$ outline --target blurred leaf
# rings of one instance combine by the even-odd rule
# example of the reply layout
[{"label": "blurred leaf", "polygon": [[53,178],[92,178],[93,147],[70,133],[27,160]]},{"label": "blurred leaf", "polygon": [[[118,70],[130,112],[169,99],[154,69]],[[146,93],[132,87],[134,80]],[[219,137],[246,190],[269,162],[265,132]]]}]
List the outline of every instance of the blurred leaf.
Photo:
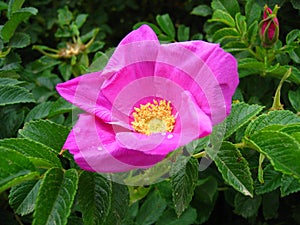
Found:
[{"label": "blurred leaf", "polygon": [[35,101],[32,94],[26,89],[22,87],[16,86],[6,86],[0,85],[0,106],[8,105],[13,104],[20,103],[24,103],[35,102]]},{"label": "blurred leaf", "polygon": [[241,127],[245,125],[248,122],[255,116],[260,112],[262,111],[264,107],[263,106],[255,105],[249,105],[243,102],[241,102],[232,105],[232,109],[230,114],[226,119],[226,130],[225,139],[232,135],[235,132]]},{"label": "blurred leaf", "polygon": [[24,83],[23,81],[20,81],[16,79],[8,78],[0,78],[0,86],[12,85],[10,86],[12,86]]},{"label": "blurred leaf", "polygon": [[300,2],[297,0],[291,0],[291,2],[294,8],[299,10],[300,8]]},{"label": "blurred leaf", "polygon": [[10,0],[9,2],[8,0],[7,16],[10,19],[13,13],[20,9],[21,9],[22,6],[25,1],[26,0]]},{"label": "blurred leaf", "polygon": [[197,211],[193,208],[189,207],[180,217],[177,216],[173,209],[168,209],[165,211],[164,212],[157,222],[156,225],[187,225],[194,224],[195,221],[197,217]]},{"label": "blurred leaf", "polygon": [[34,8],[30,7],[26,8],[19,9],[19,10],[14,12],[11,17],[4,25],[1,31],[1,35],[2,35],[4,41],[9,41],[12,36],[13,36],[16,29],[20,23],[26,21],[30,16],[35,15],[37,14],[38,10]]},{"label": "blurred leaf", "polygon": [[53,102],[42,102],[42,103],[37,105],[33,108],[30,111],[27,115],[24,121],[24,122],[28,122],[32,120],[36,120],[40,119],[45,118],[48,116],[50,110],[53,106]]},{"label": "blurred leaf", "polygon": [[0,124],[0,128],[1,126],[0,133],[0,138],[4,138],[11,137],[15,136],[18,130],[23,123],[23,122],[25,115],[25,109],[19,107],[21,106],[18,105],[8,105],[10,106],[0,107],[0,119],[1,117]]},{"label": "blurred leaf", "polygon": [[245,11],[247,24],[249,26],[255,22],[255,23],[259,23],[257,22],[260,21],[261,17],[261,13],[263,10],[263,8],[254,0],[248,0],[246,3],[245,7]]},{"label": "blurred leaf", "polygon": [[[105,224],[104,222],[110,211],[112,202],[112,183],[108,180],[107,180],[99,174],[85,171],[81,173],[79,180],[78,193],[78,205],[82,213],[83,221],[85,225],[98,225]],[[117,200],[114,204],[118,204]],[[114,214],[118,216],[118,213]],[[120,197],[123,195],[121,193]]]},{"label": "blurred leaf", "polygon": [[206,151],[209,156],[215,163],[219,171],[222,175],[223,179],[235,189],[240,192],[244,194],[253,197],[253,182],[248,164],[246,160],[239,151],[232,143],[228,142],[223,142],[221,147],[217,152],[207,147]]},{"label": "blurred leaf", "polygon": [[163,15],[158,15],[156,16],[156,20],[161,29],[171,38],[174,40],[175,38],[175,29],[172,21],[168,13]]},{"label": "blurred leaf", "polygon": [[0,140],[0,146],[4,147],[8,149],[14,150],[28,157],[28,159],[34,158],[43,160],[47,164],[50,166],[61,167],[61,164],[59,159],[55,153],[54,150],[47,147],[37,142],[28,139],[20,138],[11,138],[7,139],[4,139]]},{"label": "blurred leaf", "polygon": [[30,40],[31,40],[29,35],[25,33],[23,33],[17,32],[19,33],[15,33],[13,37],[10,40],[7,46],[13,48],[23,48],[29,45],[30,44]]},{"label": "blurred leaf", "polygon": [[80,14],[76,17],[75,22],[75,23],[78,29],[80,29],[84,23],[85,23],[88,16],[88,14]]},{"label": "blurred leaf", "polygon": [[61,27],[63,27],[65,25],[69,25],[71,22],[73,18],[73,16],[69,9],[67,5],[63,8],[61,8],[57,10],[58,16],[58,22]]},{"label": "blurred leaf", "polygon": [[49,225],[47,224],[66,225],[67,223],[67,218],[69,217],[76,192],[77,187],[78,183],[78,175],[76,169],[71,169],[64,171],[58,168],[52,168],[46,172],[41,184],[38,194],[36,204],[35,211],[33,215],[33,225]]},{"label": "blurred leaf", "polygon": [[52,148],[58,152],[59,153],[66,139],[69,132],[69,129],[61,125],[55,123],[48,120],[39,120],[37,121],[32,121],[28,123],[25,123],[25,125],[23,129],[19,130],[19,134],[23,137],[25,137],[32,140],[43,144]]},{"label": "blurred leaf", "polygon": [[29,181],[23,182],[23,183],[13,187],[10,191],[9,198],[9,203],[16,213],[22,215],[20,216],[31,214],[34,210],[36,201],[39,188],[40,188],[41,180],[31,180],[33,181]]},{"label": "blurred leaf", "polygon": [[192,15],[196,15],[205,17],[211,15],[212,13],[212,9],[207,5],[201,4],[203,5],[199,5],[195,7],[194,7],[191,13]]},{"label": "blurred leaf", "polygon": [[279,200],[279,195],[277,191],[273,191],[273,192],[268,193],[262,196],[263,198],[262,197],[263,214],[265,219],[267,220],[274,219],[278,216]]},{"label": "blurred leaf", "polygon": [[39,174],[34,166],[30,161],[28,158],[17,152],[3,147],[0,147],[0,193],[7,189],[19,184],[25,181],[37,178]]},{"label": "blurred leaf", "polygon": [[287,34],[286,39],[286,43],[289,45],[293,44],[293,42],[297,40],[300,36],[300,30],[298,29],[294,29],[292,30]]},{"label": "blurred leaf", "polygon": [[281,193],[281,197],[284,197],[296,192],[300,191],[300,180],[288,175],[283,175],[281,181],[281,185],[280,189]]},{"label": "blurred leaf", "polygon": [[190,28],[184,25],[179,25],[177,33],[178,41],[185,41],[189,40]]},{"label": "blurred leaf", "polygon": [[275,124],[280,125],[295,124],[300,122],[300,118],[296,115],[290,111],[286,110],[282,110],[280,111],[272,111],[267,114],[264,114],[259,116],[248,125],[245,131],[245,135],[248,136],[257,132],[266,127],[270,125],[274,125]]},{"label": "blurred leaf", "polygon": [[218,9],[213,12],[212,19],[208,20],[208,22],[218,22],[223,23],[231,27],[235,27],[235,22],[232,16],[228,13],[224,11]]},{"label": "blurred leaf", "polygon": [[191,201],[194,194],[194,190],[196,186],[196,182],[198,178],[198,170],[199,166],[198,161],[194,158],[189,159],[183,156],[185,158],[179,159],[176,163],[172,164],[171,173],[172,196],[172,197],[176,214],[180,216],[189,205]]},{"label": "blurred leaf", "polygon": [[258,196],[256,195],[252,198],[243,195],[239,193],[237,193],[234,200],[234,212],[239,215],[243,216],[245,218],[249,218],[257,215],[258,211],[259,208],[262,200],[261,196]]},{"label": "blurred leaf", "polygon": [[261,131],[253,134],[248,138],[245,139],[246,143],[248,144],[258,151],[263,154],[269,159],[275,170],[282,172],[282,173],[295,176],[300,180],[300,164],[298,163],[300,160],[300,144],[294,138],[287,134],[282,132],[274,131]]},{"label": "blurred leaf", "polygon": [[237,0],[230,0],[232,1],[224,0],[213,0],[211,4],[212,8],[215,10],[222,10],[228,13],[233,17],[239,12],[240,12],[240,9],[239,4]]},{"label": "blurred leaf", "polygon": [[154,190],[153,192],[148,195],[145,201],[142,205],[137,215],[136,220],[137,225],[151,225],[158,221],[159,218],[163,213],[167,205],[166,201],[162,198],[159,192],[160,191]]},{"label": "blurred leaf", "polygon": [[65,81],[69,80],[72,75],[72,67],[69,63],[65,62],[64,62],[60,64],[59,64],[58,68],[60,73],[64,80]]}]

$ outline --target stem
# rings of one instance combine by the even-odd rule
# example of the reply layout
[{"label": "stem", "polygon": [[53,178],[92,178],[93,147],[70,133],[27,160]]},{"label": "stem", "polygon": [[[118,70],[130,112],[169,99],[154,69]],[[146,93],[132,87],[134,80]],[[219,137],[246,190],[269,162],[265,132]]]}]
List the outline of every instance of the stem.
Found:
[{"label": "stem", "polygon": [[241,143],[237,143],[233,145],[237,148],[245,148],[246,146],[247,145],[243,142]]},{"label": "stem", "polygon": [[258,174],[258,179],[261,184],[265,183],[264,182],[263,175],[263,171],[262,164],[265,158],[265,157],[261,152],[259,158]]},{"label": "stem", "polygon": [[206,152],[204,151],[201,152],[193,155],[191,156],[195,158],[197,158],[195,159],[201,158],[206,156]]}]

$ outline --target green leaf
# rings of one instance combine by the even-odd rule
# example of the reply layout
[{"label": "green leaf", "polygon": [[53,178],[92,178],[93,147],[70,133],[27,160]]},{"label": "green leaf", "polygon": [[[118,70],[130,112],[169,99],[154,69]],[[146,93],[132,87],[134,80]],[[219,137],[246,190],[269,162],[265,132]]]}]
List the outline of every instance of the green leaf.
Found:
[{"label": "green leaf", "polygon": [[38,194],[36,204],[35,211],[33,217],[34,217],[32,225],[48,225],[52,224],[61,225],[66,225],[68,216],[70,215],[71,209],[73,203],[77,188],[78,182],[78,175],[76,169],[70,169],[64,172],[64,171],[58,168],[52,168],[46,172],[41,184]]},{"label": "green leaf", "polygon": [[224,11],[218,9],[216,10],[215,10],[213,14],[212,19],[208,20],[208,22],[218,22],[223,23],[231,27],[235,27],[235,21],[232,16],[228,13]]},{"label": "green leaf", "polygon": [[212,14],[212,10],[208,5],[202,4],[203,5],[199,5],[195,7],[194,7],[191,13],[192,15],[196,15],[205,17],[210,15]]},{"label": "green leaf", "polygon": [[174,211],[174,210],[170,208],[165,211],[164,212],[155,225],[187,225],[194,224],[195,221],[197,217],[197,211],[193,208],[189,207],[178,219],[178,217]]},{"label": "green leaf", "polygon": [[240,192],[244,194],[253,197],[253,182],[248,164],[248,163],[238,150],[232,143],[228,142],[223,142],[221,148],[216,152],[209,148],[206,149],[206,151],[209,156],[215,163],[219,171],[222,175],[223,179],[235,189]]},{"label": "green leaf", "polygon": [[188,162],[188,158],[178,159],[177,163],[172,164],[172,167],[170,172],[171,174],[172,197],[176,214],[179,217],[189,205],[191,201],[194,194],[194,190],[196,186],[196,182],[198,178],[198,172],[199,166],[198,162],[195,158],[191,158]]},{"label": "green leaf", "polygon": [[151,225],[155,223],[157,221],[164,211],[167,205],[167,202],[161,196],[159,192],[160,191],[155,190],[150,194],[148,195],[145,201],[142,205],[140,209],[136,218],[136,221],[137,225]]},{"label": "green leaf", "polygon": [[52,148],[58,152],[60,152],[61,149],[66,139],[69,132],[69,129],[66,127],[55,123],[48,120],[39,120],[37,121],[33,121],[26,123],[23,129],[19,130],[19,134],[23,137],[30,139],[43,144]]},{"label": "green leaf", "polygon": [[240,34],[238,32],[235,28],[229,28],[225,27],[227,28],[223,28],[214,33],[213,37],[213,41],[216,42],[221,42],[225,39],[238,39],[240,38]]},{"label": "green leaf", "polygon": [[238,32],[242,35],[244,35],[247,31],[246,17],[242,15],[240,14],[242,13],[237,13],[235,16],[235,21]]},{"label": "green leaf", "polygon": [[232,1],[224,0],[213,0],[211,4],[211,5],[214,10],[222,10],[229,13],[233,18],[240,10],[239,4],[237,0],[230,0]]},{"label": "green leaf", "polygon": [[259,21],[261,17],[262,8],[258,3],[253,0],[248,0],[246,3],[245,7],[245,11],[247,24],[249,26],[255,22],[255,21]]},{"label": "green leaf", "polygon": [[13,48],[23,48],[29,45],[31,40],[29,35],[25,33],[22,33],[18,32],[17,34],[16,32],[10,40],[8,44],[8,47]]},{"label": "green leaf", "polygon": [[62,98],[60,97],[57,101],[53,103],[48,115],[48,117],[52,117],[56,116],[60,114],[71,112],[76,108],[74,105],[68,102]]},{"label": "green leaf", "polygon": [[4,86],[0,85],[0,106],[9,105],[9,104],[24,103],[35,102],[35,101],[32,94],[26,89],[22,87],[14,86]]},{"label": "green leaf", "polygon": [[11,138],[9,139],[4,139],[0,140],[0,146],[9,149],[14,150],[26,156],[30,159],[32,158],[41,159],[46,165],[50,166],[61,167],[61,164],[59,159],[55,153],[54,150],[47,147],[37,142],[28,139],[22,138]]},{"label": "green leaf", "polygon": [[255,192],[257,195],[261,195],[272,191],[280,187],[281,183],[281,179],[282,175],[281,173],[274,170],[272,166],[272,165],[268,164],[263,170],[263,176],[264,182],[262,185],[258,180],[255,186]]},{"label": "green leaf", "polygon": [[278,191],[274,191],[263,195],[262,203],[263,209],[263,214],[265,219],[268,220],[277,218],[278,214],[279,202],[279,196]]},{"label": "green leaf", "polygon": [[163,15],[158,15],[156,16],[156,20],[161,29],[171,38],[174,40],[175,38],[175,29],[172,21],[168,13]]},{"label": "green leaf", "polygon": [[248,218],[256,216],[262,200],[261,196],[258,196],[256,195],[252,198],[242,195],[239,193],[237,193],[234,200],[234,212],[239,215],[243,216],[244,218]]},{"label": "green leaf", "polygon": [[105,222],[107,224],[113,224],[118,225],[122,224],[122,221],[126,214],[129,206],[129,195],[128,188],[127,186],[116,183],[112,183],[112,196],[111,205],[109,213]]},{"label": "green leaf", "polygon": [[0,86],[4,86],[8,85],[12,86],[24,83],[23,81],[20,81],[16,79],[8,78],[0,78]]},{"label": "green leaf", "polygon": [[249,58],[243,58],[238,60],[238,65],[239,77],[242,78],[251,75],[258,74],[256,75],[262,74],[265,70],[265,64],[256,60],[257,59]]},{"label": "green leaf", "polygon": [[5,190],[11,187],[19,184],[25,181],[37,178],[39,174],[34,166],[27,157],[26,157],[15,151],[1,147],[0,148],[0,193]]},{"label": "green leaf", "polygon": [[264,106],[254,105],[250,105],[243,102],[238,103],[234,104],[233,103],[230,115],[227,117],[226,122],[226,131],[225,138],[229,137],[240,128],[250,121],[250,120],[263,110]]},{"label": "green leaf", "polygon": [[73,18],[73,16],[69,9],[67,5],[65,7],[57,10],[58,16],[58,22],[61,27],[63,27],[65,25],[69,25],[71,22]]},{"label": "green leaf", "polygon": [[84,23],[85,23],[88,16],[88,14],[80,14],[76,17],[75,22],[75,23],[78,29],[80,29]]},{"label": "green leaf", "polygon": [[281,197],[284,197],[296,192],[300,191],[300,181],[299,179],[295,179],[294,177],[286,175],[283,175],[281,181],[281,187],[280,189],[281,193]]},{"label": "green leaf", "polygon": [[294,29],[292,30],[287,34],[286,39],[286,43],[289,45],[293,44],[293,42],[297,40],[300,36],[300,30],[298,29]]},{"label": "green leaf", "polygon": [[23,123],[25,115],[25,109],[20,107],[20,105],[8,105],[10,106],[0,107],[0,119],[1,117],[0,124],[0,128],[1,126],[0,133],[0,138],[5,138],[15,136],[18,130]]},{"label": "green leaf", "polygon": [[177,33],[178,41],[187,41],[189,39],[190,29],[190,28],[184,25],[179,25]]},{"label": "green leaf", "polygon": [[251,43],[255,43],[256,39],[257,39],[258,29],[258,22],[256,21],[254,21],[249,27],[247,31],[248,42],[249,41]]},{"label": "green leaf", "polygon": [[260,131],[262,132],[257,132],[253,134],[247,138],[245,138],[245,142],[263,154],[269,159],[275,170],[279,171],[285,174],[292,175],[300,178],[300,163],[299,165],[300,157],[300,144],[294,138],[287,134],[282,132],[274,131]]},{"label": "green leaf", "polygon": [[108,180],[107,180],[99,174],[85,171],[80,174],[78,193],[78,205],[81,210],[82,214],[83,221],[85,225],[98,225],[103,224],[107,217],[111,207],[112,195],[112,183]]},{"label": "green leaf", "polygon": [[8,3],[7,13],[7,17],[10,19],[13,13],[20,9],[21,9],[22,6],[25,1],[26,0],[10,0]]},{"label": "green leaf", "polygon": [[36,201],[39,188],[40,188],[41,180],[33,180],[31,181],[27,181],[23,183],[13,187],[10,191],[9,198],[9,203],[16,213],[22,215],[20,216],[31,214],[34,210]]},{"label": "green leaf", "polygon": [[23,8],[13,13],[10,19],[4,25],[1,31],[1,34],[4,41],[9,41],[12,36],[13,36],[16,29],[20,23],[26,21],[30,16],[35,15],[37,14],[38,10],[34,8],[30,7],[26,8]]},{"label": "green leaf", "polygon": [[70,63],[64,62],[60,64],[58,68],[59,68],[60,73],[62,76],[64,80],[65,81],[69,80],[72,74],[72,65],[68,64]]},{"label": "green leaf", "polygon": [[290,90],[288,93],[288,96],[291,103],[294,109],[298,112],[300,112],[300,88],[299,88],[295,91]]},{"label": "green leaf", "polygon": [[298,9],[299,11],[300,7],[300,2],[297,0],[291,0],[291,2],[293,6],[293,8]]},{"label": "green leaf", "polygon": [[286,110],[282,110],[278,111],[272,111],[267,114],[265,114],[261,115],[251,122],[248,126],[245,131],[245,136],[250,135],[257,132],[266,127],[272,125],[280,125],[295,124],[300,122],[300,118],[296,115],[290,111]]},{"label": "green leaf", "polygon": [[28,122],[32,120],[36,120],[40,119],[45,118],[48,116],[49,112],[53,105],[53,102],[44,102],[36,106],[32,109],[31,110],[27,115],[24,122]]}]

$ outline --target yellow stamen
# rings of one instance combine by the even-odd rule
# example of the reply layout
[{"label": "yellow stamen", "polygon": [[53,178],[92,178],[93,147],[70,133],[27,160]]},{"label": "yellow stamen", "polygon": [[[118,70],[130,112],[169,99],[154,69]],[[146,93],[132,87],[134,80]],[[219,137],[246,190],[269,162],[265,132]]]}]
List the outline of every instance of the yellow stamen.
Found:
[{"label": "yellow stamen", "polygon": [[175,118],[172,114],[172,109],[170,101],[166,102],[166,100],[161,100],[158,102],[157,100],[153,100],[153,103],[148,103],[143,105],[141,104],[139,108],[136,107],[134,108],[135,112],[133,112],[134,121],[131,123],[134,130],[137,132],[149,135],[153,133],[172,132],[174,128]]}]

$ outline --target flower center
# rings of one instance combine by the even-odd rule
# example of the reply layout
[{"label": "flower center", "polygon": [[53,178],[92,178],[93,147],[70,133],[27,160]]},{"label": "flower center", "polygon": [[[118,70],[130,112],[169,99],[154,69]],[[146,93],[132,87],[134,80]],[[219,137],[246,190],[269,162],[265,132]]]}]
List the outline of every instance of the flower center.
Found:
[{"label": "flower center", "polygon": [[135,107],[133,113],[134,121],[131,123],[134,130],[137,132],[149,135],[153,133],[172,132],[175,122],[175,118],[172,114],[171,101],[161,100],[159,102],[153,99],[153,103],[141,104],[139,108]]}]

